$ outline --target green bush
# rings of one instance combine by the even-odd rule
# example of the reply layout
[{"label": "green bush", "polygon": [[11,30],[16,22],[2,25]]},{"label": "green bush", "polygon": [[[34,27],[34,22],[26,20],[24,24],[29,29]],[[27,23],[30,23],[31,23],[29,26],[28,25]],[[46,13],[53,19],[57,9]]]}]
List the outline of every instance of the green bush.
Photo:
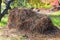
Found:
[{"label": "green bush", "polygon": [[30,7],[39,8],[51,8],[50,4],[49,6],[47,2],[47,4],[45,3],[43,3],[39,0],[33,0],[35,1],[31,0],[16,0],[12,3],[11,4],[11,8],[18,7],[23,7],[32,8]]}]

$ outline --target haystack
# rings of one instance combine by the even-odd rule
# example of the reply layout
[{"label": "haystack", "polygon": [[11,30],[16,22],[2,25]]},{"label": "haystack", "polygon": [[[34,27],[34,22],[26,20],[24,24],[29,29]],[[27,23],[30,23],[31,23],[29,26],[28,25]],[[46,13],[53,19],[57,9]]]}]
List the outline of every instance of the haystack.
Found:
[{"label": "haystack", "polygon": [[35,12],[30,9],[26,8],[16,8],[12,9],[9,13],[8,20],[8,26],[11,30],[11,28],[16,28],[18,30],[24,30],[28,32],[35,32],[44,33],[44,31],[48,29],[49,27],[49,29],[54,27],[52,23],[50,18],[48,16],[41,14],[39,14]]}]

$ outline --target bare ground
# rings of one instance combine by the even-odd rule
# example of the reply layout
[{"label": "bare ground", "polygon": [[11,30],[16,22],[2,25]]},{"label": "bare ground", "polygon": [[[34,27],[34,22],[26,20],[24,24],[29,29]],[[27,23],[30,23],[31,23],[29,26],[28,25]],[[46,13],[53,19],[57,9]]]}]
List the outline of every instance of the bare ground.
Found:
[{"label": "bare ground", "polygon": [[0,31],[1,29],[0,34],[0,40],[60,40],[60,29],[50,31],[46,31],[44,34],[36,33],[32,33],[25,31],[17,31],[16,29],[12,29],[4,28],[0,27]]}]

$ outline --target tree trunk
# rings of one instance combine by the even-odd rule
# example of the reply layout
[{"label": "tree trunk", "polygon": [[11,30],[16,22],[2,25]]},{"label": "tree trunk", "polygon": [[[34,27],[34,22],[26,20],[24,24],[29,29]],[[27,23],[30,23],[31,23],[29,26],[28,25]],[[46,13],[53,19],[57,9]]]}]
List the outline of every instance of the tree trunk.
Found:
[{"label": "tree trunk", "polygon": [[2,0],[0,0],[0,15],[1,13],[1,6]]}]

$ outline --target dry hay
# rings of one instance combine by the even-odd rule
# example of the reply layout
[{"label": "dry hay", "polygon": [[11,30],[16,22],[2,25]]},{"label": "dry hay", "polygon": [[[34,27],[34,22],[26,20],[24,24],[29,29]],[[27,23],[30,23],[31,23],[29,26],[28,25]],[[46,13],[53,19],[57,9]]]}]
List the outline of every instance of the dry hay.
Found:
[{"label": "dry hay", "polygon": [[24,30],[28,32],[35,32],[44,33],[47,29],[51,29],[49,30],[54,29],[55,29],[55,28],[52,23],[49,17],[45,15],[41,14],[39,14],[35,12],[30,9],[24,8],[15,8],[13,9],[9,12],[8,25],[9,28],[15,28],[19,30]]}]

